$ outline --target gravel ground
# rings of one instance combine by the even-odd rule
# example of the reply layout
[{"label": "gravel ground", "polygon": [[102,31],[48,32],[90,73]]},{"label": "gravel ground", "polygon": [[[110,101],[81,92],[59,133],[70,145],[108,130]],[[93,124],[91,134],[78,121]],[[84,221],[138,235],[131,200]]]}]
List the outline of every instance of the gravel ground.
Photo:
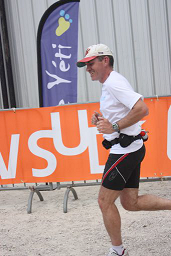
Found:
[{"label": "gravel ground", "polygon": [[[35,193],[33,199],[33,203],[32,214],[27,214],[27,205],[29,194],[29,190],[15,191],[0,191],[0,256],[53,256],[57,255],[62,256],[105,256],[111,246],[110,241],[103,224],[101,213],[98,207],[97,200],[99,186],[83,187],[76,188],[79,200],[74,200],[71,192],[68,203],[68,212],[63,214],[63,201],[65,192],[64,188],[60,190],[41,192],[45,200],[41,202]],[[171,248],[171,211],[147,212],[128,212],[121,207],[119,200],[116,201],[122,218],[122,228],[123,242],[128,249],[130,256],[149,256],[153,255],[158,256],[162,255],[171,256],[170,250]],[[150,193],[171,199],[171,181],[155,181],[157,182],[140,183],[140,194]]]}]

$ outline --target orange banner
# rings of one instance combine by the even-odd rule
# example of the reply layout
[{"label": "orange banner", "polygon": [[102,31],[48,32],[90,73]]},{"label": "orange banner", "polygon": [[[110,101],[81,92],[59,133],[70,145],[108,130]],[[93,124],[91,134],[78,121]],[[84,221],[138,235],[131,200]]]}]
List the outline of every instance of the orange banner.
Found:
[{"label": "orange banner", "polygon": [[[100,179],[108,156],[109,151],[103,148],[101,144],[103,137],[91,123],[91,117],[95,110],[99,112],[99,103],[89,103],[87,104],[78,104],[32,109],[22,109],[3,111],[0,112],[0,121],[1,125],[0,132],[0,184],[32,183],[41,182],[54,182],[75,181]],[[171,176],[171,97],[163,97],[156,99],[157,98],[144,99],[149,108],[150,114],[143,121],[142,127],[149,131],[149,140],[145,143],[147,151],[145,159],[142,165],[141,177],[154,177]]]}]

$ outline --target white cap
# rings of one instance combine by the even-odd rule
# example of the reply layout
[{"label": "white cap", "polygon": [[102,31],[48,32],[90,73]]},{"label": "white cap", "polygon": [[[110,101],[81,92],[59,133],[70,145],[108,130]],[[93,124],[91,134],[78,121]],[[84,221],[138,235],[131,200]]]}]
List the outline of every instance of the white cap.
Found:
[{"label": "white cap", "polygon": [[96,44],[98,45],[93,45],[87,48],[89,49],[86,50],[85,57],[83,59],[77,62],[77,67],[82,67],[86,65],[86,62],[88,62],[94,59],[99,56],[104,56],[102,55],[107,56],[105,55],[113,56],[113,54],[109,47],[103,44]]}]

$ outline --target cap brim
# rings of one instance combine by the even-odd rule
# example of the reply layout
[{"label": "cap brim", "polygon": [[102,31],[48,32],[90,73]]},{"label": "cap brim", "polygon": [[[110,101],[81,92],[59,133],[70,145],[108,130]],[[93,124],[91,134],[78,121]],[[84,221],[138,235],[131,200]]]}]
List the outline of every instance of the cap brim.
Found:
[{"label": "cap brim", "polygon": [[77,67],[80,67],[78,68],[83,67],[87,64],[86,63],[96,58],[98,56],[93,56],[91,57],[83,58],[83,59],[77,62]]}]

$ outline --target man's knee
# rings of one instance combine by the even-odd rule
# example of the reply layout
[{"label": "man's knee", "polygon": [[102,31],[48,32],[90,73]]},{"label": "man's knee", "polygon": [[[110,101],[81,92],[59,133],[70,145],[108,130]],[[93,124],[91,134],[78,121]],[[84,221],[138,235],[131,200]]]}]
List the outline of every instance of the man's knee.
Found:
[{"label": "man's knee", "polygon": [[101,210],[103,212],[107,211],[115,202],[115,201],[118,197],[120,193],[119,191],[110,190],[103,187],[101,187],[98,198],[98,203]]},{"label": "man's knee", "polygon": [[136,188],[130,188],[132,189],[127,188],[125,189],[124,189],[121,195],[120,200],[121,204],[123,207],[125,209],[129,211],[136,211],[140,210],[138,208],[138,189]]},{"label": "man's knee", "polygon": [[125,210],[131,211],[133,209],[132,204],[129,204],[131,203],[123,200],[121,200],[121,204]]},{"label": "man's knee", "polygon": [[121,199],[120,202],[121,200],[121,204],[125,210],[130,211],[138,211],[137,201],[133,200],[127,200]]},{"label": "man's knee", "polygon": [[110,204],[106,199],[105,201],[105,197],[103,195],[99,195],[98,199],[98,203],[99,207],[100,208],[102,212],[106,211],[110,205]]}]

